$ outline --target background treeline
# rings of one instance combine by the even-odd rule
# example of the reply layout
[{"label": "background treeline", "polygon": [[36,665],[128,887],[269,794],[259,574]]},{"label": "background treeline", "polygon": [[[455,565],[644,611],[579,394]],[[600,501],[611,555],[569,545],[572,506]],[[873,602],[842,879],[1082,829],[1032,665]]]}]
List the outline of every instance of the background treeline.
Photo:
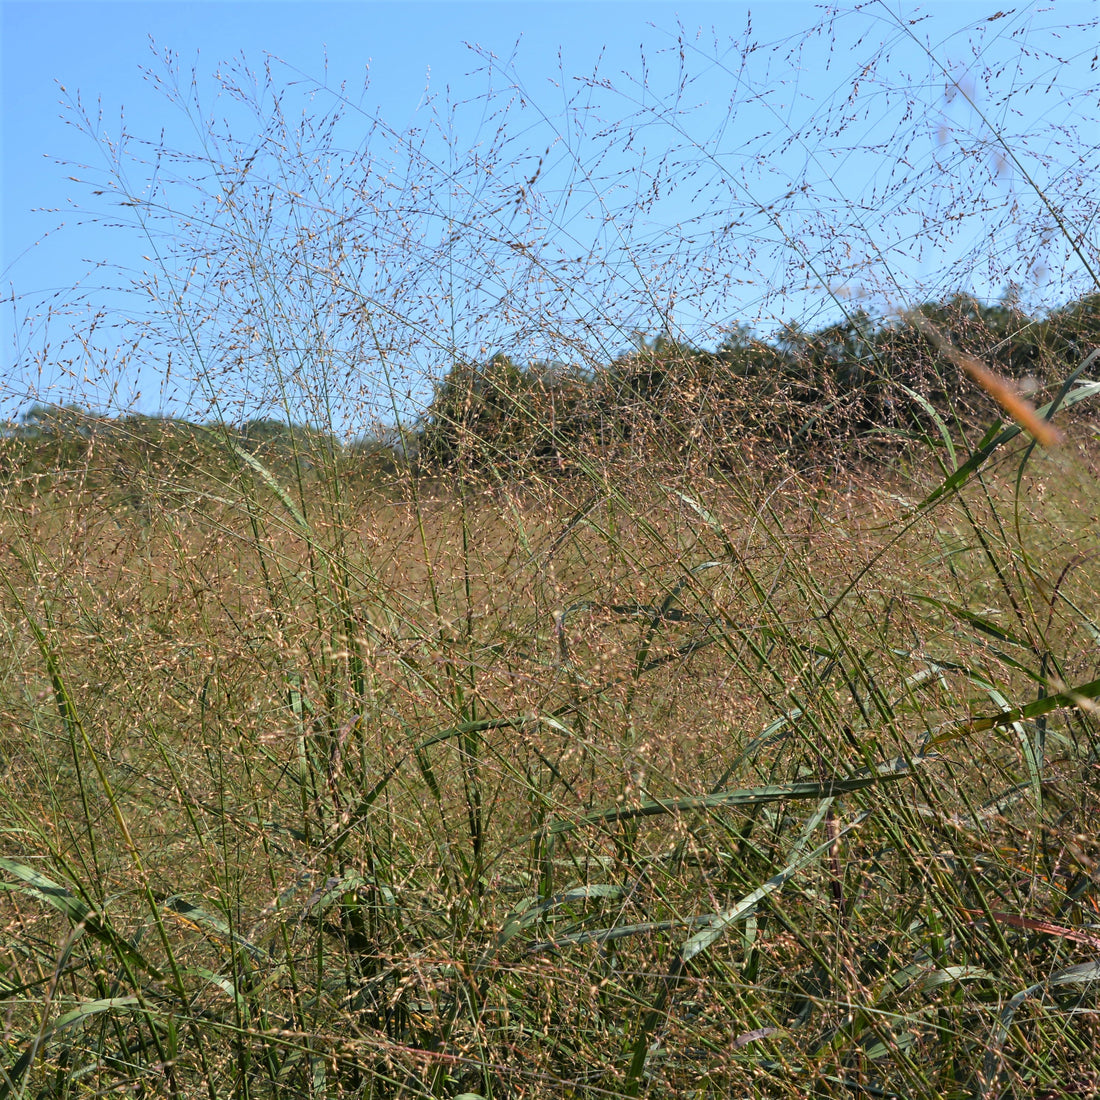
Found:
[{"label": "background treeline", "polygon": [[[503,351],[480,363],[455,362],[417,423],[372,431],[345,445],[329,430],[265,417],[215,428],[168,417],[97,415],[77,405],[35,405],[3,433],[0,472],[6,479],[35,475],[39,483],[76,477],[113,480],[128,503],[143,505],[142,470],[163,489],[165,475],[187,470],[229,480],[250,470],[241,453],[253,455],[269,468],[301,478],[336,469],[346,480],[374,484],[403,468],[432,477],[460,468],[463,472],[564,473],[593,461],[629,460],[655,453],[727,466],[732,456],[766,464],[861,463],[895,458],[910,443],[934,438],[945,424],[959,439],[985,430],[998,411],[989,398],[902,317],[878,318],[857,310],[838,323],[811,332],[789,324],[778,339],[766,342],[744,327],[733,328],[712,351],[661,334],[604,364],[519,363]],[[961,294],[919,308],[957,347],[993,366],[1039,400],[1100,343],[1100,294],[1092,294],[1039,318],[1023,313],[1008,294],[993,306]]]},{"label": "background treeline", "polygon": [[[763,341],[746,328],[734,328],[713,351],[695,347],[663,334],[605,365],[591,368],[541,363],[521,366],[503,352],[480,364],[458,364],[448,373],[414,438],[417,458],[429,470],[460,464],[468,468],[566,468],[590,458],[629,458],[652,453],[679,454],[725,466],[733,454],[767,463],[865,462],[893,457],[909,443],[937,433],[936,418],[960,438],[986,429],[997,410],[991,399],[902,317],[879,318],[855,310],[841,322],[810,332],[790,324],[776,341]],[[1039,400],[1100,342],[1100,295],[1091,295],[1038,319],[1022,313],[1007,294],[1000,304],[986,305],[961,294],[919,308],[960,350],[983,360]]]}]

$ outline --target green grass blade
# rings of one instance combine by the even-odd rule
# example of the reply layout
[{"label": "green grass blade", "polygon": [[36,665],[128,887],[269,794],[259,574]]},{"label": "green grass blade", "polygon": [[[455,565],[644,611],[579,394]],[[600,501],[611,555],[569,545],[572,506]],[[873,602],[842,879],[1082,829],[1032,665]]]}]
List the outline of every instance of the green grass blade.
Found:
[{"label": "green grass blade", "polygon": [[302,534],[312,541],[314,535],[311,527],[296,504],[271,472],[251,453],[231,441],[227,444],[234,454],[258,474],[261,479],[280,501]]},{"label": "green grass blade", "polygon": [[[66,917],[74,926],[81,928],[94,938],[131,963],[136,965],[153,978],[162,980],[163,976],[136,948],[112,929],[109,924],[88,905],[67,889],[32,868],[4,857],[0,857],[0,867],[27,885],[20,891],[52,907]],[[5,889],[15,889],[11,884],[0,884]]]},{"label": "green grass blade", "polygon": [[795,860],[728,909],[705,918],[708,922],[708,926],[687,940],[681,947],[681,959],[686,963],[713,945],[735,923],[748,917],[755,909],[759,902],[780,888],[793,876],[814,862],[835,846],[840,838],[857,828],[870,817],[870,811],[864,811],[853,821],[837,832],[835,836]]},{"label": "green grass blade", "polygon": [[881,782],[897,780],[905,778],[905,773],[892,771],[873,775],[831,780],[823,782],[806,782],[718,792],[710,795],[646,802],[634,807],[616,806],[592,812],[575,821],[558,821],[550,829],[551,834],[560,834],[604,823],[625,821],[662,815],[718,809],[735,806],[752,806],[787,800],[828,798],[867,788]]}]

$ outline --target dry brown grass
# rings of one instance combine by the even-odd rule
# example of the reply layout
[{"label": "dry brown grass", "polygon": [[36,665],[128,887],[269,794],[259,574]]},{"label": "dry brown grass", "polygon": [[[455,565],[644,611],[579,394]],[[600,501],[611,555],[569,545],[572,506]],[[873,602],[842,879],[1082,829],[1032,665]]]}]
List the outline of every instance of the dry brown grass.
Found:
[{"label": "dry brown grass", "polygon": [[[254,135],[225,132],[169,60],[165,88],[203,142],[193,156],[146,144],[99,189],[157,243],[162,264],[130,329],[95,317],[66,344],[27,345],[28,373],[101,381],[112,402],[133,368],[169,363],[205,427],[94,417],[55,404],[96,394],[50,392],[53,412],[0,440],[0,1008],[0,1097],[458,1098],[852,1096],[1026,1100],[1090,1082],[1079,1068],[1095,1060],[1099,646],[1095,426],[1078,414],[1098,397],[1087,296],[1035,344],[1063,447],[1036,450],[949,366],[996,358],[1032,325],[1011,292],[984,313],[964,294],[951,298],[949,355],[903,323],[877,334],[846,292],[862,289],[889,310],[915,304],[891,256],[924,257],[977,223],[976,243],[928,281],[938,301],[989,259],[991,222],[1006,284],[1044,269],[1078,296],[1089,268],[1090,144],[1059,131],[1014,136],[979,110],[969,131],[930,87],[966,91],[925,51],[933,81],[892,83],[891,51],[917,32],[875,7],[823,23],[822,43],[853,23],[889,32],[878,51],[807,124],[780,121],[748,158],[690,134],[684,84],[591,129],[623,92],[594,75],[551,117],[496,58],[482,58],[510,92],[473,105],[485,128],[470,150],[440,120],[439,149],[371,123],[372,148],[340,146],[362,107],[341,91],[313,86],[305,122],[276,78],[225,69],[219,88],[256,122]],[[790,325],[770,352],[742,326],[710,326],[702,336],[730,356],[695,356],[676,324],[686,306],[726,318],[731,275],[744,266],[757,324],[779,320],[809,271],[843,321],[814,339]],[[690,232],[653,235],[635,175],[619,180],[630,199],[611,210],[604,171],[651,126],[672,137],[654,186],[691,187],[704,212]],[[865,110],[896,125],[873,196],[839,196],[826,164]],[[1006,21],[1061,75],[1063,46],[1018,13],[1001,13],[967,42],[1020,53]],[[990,144],[1048,169],[1053,189],[987,172]],[[376,443],[365,466],[338,441],[383,419],[410,462]],[[917,210],[911,236],[884,247],[869,211]],[[753,45],[700,62],[752,85]],[[765,53],[787,72],[812,40],[802,35]],[[792,149],[803,162],[777,190],[769,172]],[[428,380],[472,376],[450,406]],[[531,110],[554,152],[536,172]],[[626,355],[619,348],[656,321],[659,337]],[[1002,120],[1031,83],[1011,75]],[[434,481],[416,470],[435,432]],[[528,373],[494,354],[497,346],[534,361]],[[683,34],[669,58],[704,58]],[[156,203],[128,187],[155,178]],[[43,334],[70,318],[48,306]],[[755,89],[770,103],[772,68]]]},{"label": "dry brown grass", "polygon": [[[5,717],[11,858],[55,876],[64,867],[91,897],[108,898],[113,926],[130,937],[149,925],[142,890],[159,900],[164,947],[141,937],[149,964],[188,975],[251,966],[249,1003],[270,1022],[228,1021],[218,990],[194,986],[189,1003],[240,1042],[274,1045],[278,1064],[296,1066],[296,1035],[331,1062],[336,1092],[360,1090],[350,1066],[371,1059],[376,1090],[480,1067],[504,1090],[631,1090],[632,1070],[613,1051],[633,1037],[658,1045],[646,1063],[651,1087],[800,1089],[806,1081],[877,1079],[882,1059],[940,1089],[944,1074],[976,1073],[971,1039],[984,1002],[947,999],[927,1026],[919,982],[960,959],[1001,983],[1064,965],[1093,885],[1066,907],[1074,874],[1090,874],[1090,711],[1053,727],[1041,773],[1010,730],[953,734],[912,778],[818,808],[826,831],[871,808],[874,820],[797,878],[798,887],[726,939],[706,967],[676,970],[669,952],[702,911],[719,911],[781,869],[806,821],[799,800],[721,810],[715,791],[857,777],[901,754],[909,758],[961,715],[991,711],[986,682],[1006,699],[1030,691],[1018,649],[949,611],[963,603],[985,623],[1058,649],[1058,675],[1083,684],[1097,667],[1076,644],[1096,569],[1076,547],[1088,534],[1055,517],[1072,464],[1064,455],[1032,475],[1033,501],[992,475],[957,509],[916,521],[905,483],[834,487],[795,476],[769,493],[731,481],[691,484],[649,476],[602,493],[585,484],[531,482],[458,496],[420,491],[416,505],[378,495],[335,523],[317,517],[307,538],[273,498],[251,511],[243,498],[194,517],[121,513],[90,496],[7,494]],[[63,715],[27,620],[35,619],[78,707],[83,743]],[[9,931],[44,945],[66,933],[23,900],[8,910]],[[867,1059],[868,1044],[892,1034],[871,1009],[881,1001],[915,1044]],[[976,539],[995,544],[1010,576],[989,572],[968,548]],[[646,804],[695,798],[699,811],[634,817]],[[1009,553],[1008,507],[1017,507],[1028,549]],[[178,1078],[230,1070],[203,1068],[193,1041]],[[236,951],[211,921],[215,911],[252,947]],[[918,688],[905,683],[933,659],[941,670]],[[327,881],[341,884],[325,917],[316,911]],[[582,816],[615,808],[619,816],[576,828]],[[8,949],[7,962],[27,982],[34,973]],[[846,602],[831,607],[832,594],[861,578]],[[370,812],[356,804],[378,786]],[[338,973],[349,1002],[328,985]]]}]

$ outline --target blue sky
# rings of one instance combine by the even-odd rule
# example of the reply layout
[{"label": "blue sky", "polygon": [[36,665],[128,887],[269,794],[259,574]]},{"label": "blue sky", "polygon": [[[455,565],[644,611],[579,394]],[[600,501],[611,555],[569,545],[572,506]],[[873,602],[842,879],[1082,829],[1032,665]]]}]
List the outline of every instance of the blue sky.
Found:
[{"label": "blue sky", "polygon": [[[414,405],[449,359],[506,349],[550,360],[613,353],[663,326],[711,345],[735,322],[768,334],[786,319],[819,325],[856,306],[891,309],[923,295],[966,289],[993,295],[1013,280],[1030,302],[1052,305],[1088,288],[1087,259],[1097,254],[1098,228],[1086,213],[1094,195],[1098,75],[1094,3],[1025,4],[1001,11],[995,3],[872,3],[825,24],[821,6],[802,3],[596,3],[64,2],[3,0],[2,19],[2,316],[5,369],[0,382],[0,416],[10,416],[35,399],[81,398],[102,408],[156,410],[252,411],[284,403],[317,411],[333,398],[300,362],[292,399],[269,376],[276,340],[232,373],[222,360],[244,301],[239,265],[228,289],[181,276],[179,244],[203,219],[186,221],[185,182],[201,162],[204,124],[229,128],[244,151],[274,100],[261,90],[257,114],[220,89],[215,77],[270,64],[289,116],[322,115],[337,103],[330,90],[345,81],[344,110],[315,174],[342,182],[342,198],[316,191],[308,216],[349,208],[347,173],[373,163],[372,211],[380,201],[408,234],[353,275],[401,354],[397,386]],[[184,325],[202,314],[201,335],[188,336],[148,298],[119,287],[156,278],[161,294],[194,293]],[[193,71],[205,123],[187,117],[162,94],[165,50],[174,52],[185,100]],[[352,333],[334,297],[321,336],[332,357],[363,355],[362,326]],[[175,219],[153,226],[118,204],[120,182],[132,197],[172,208]],[[1042,186],[1084,252],[1068,248],[1031,183]],[[392,375],[384,362],[354,385],[360,406]],[[123,129],[132,136],[111,182],[111,156]],[[192,157],[150,166],[157,145]],[[208,205],[225,184],[199,172]],[[195,377],[219,364],[218,392]],[[300,317],[281,338],[288,347],[304,333]],[[278,289],[301,302],[294,275]],[[460,244],[446,243],[456,223],[466,230]],[[207,232],[207,255],[224,255]],[[75,126],[77,98],[89,121]]]}]

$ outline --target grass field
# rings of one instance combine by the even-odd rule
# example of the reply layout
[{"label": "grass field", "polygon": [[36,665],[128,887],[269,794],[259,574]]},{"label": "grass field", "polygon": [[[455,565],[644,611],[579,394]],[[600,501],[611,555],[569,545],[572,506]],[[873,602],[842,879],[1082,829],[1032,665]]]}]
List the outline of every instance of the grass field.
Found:
[{"label": "grass field", "polygon": [[[101,1097],[529,1100],[612,1097],[1065,1100],[1100,1096],[1100,480],[1094,87],[1078,93],[1080,134],[1058,124],[1013,138],[1024,70],[983,71],[992,99],[927,45],[915,77],[890,62],[919,32],[884,5],[857,8],[818,27],[823,50],[851,19],[879,42],[804,125],[784,106],[758,147],[691,131],[692,64],[766,103],[808,39],[705,48],[679,34],[680,83],[668,92],[586,76],[549,115],[505,61],[483,57],[495,91],[462,108],[483,120],[467,149],[440,98],[430,127],[401,135],[370,123],[345,87],[224,69],[220,90],[257,128],[235,136],[167,53],[160,87],[189,123],[195,149],[111,139],[76,97],[72,117],[108,155],[88,179],[106,214],[147,235],[150,268],[133,318],[50,303],[20,330],[20,365],[42,403],[0,436],[0,1099]],[[971,28],[974,65],[1005,45],[1054,85],[1064,41],[1040,20],[999,11]],[[124,395],[151,363],[202,424],[133,415]],[[829,167],[869,142],[883,158],[865,194],[838,195]],[[821,310],[766,343],[751,329],[809,286],[822,294]],[[699,217],[670,237],[645,219],[677,187],[697,195]],[[690,344],[677,320],[714,307],[713,354]],[[970,276],[1006,287],[999,305],[978,304]],[[747,288],[757,315],[730,321],[731,292]],[[907,274],[956,249],[924,286]],[[1072,47],[1095,40],[1096,21],[1065,31]],[[642,139],[669,154],[642,164]]]},{"label": "grass field", "polygon": [[166,478],[140,509],[91,488],[94,455],[80,480],[38,491],[14,480],[3,497],[3,980],[6,1095],[411,1096],[846,1095],[1078,1097],[1096,1092],[1098,773],[1097,454],[1086,419],[1059,450],[1037,451],[1016,434],[947,491],[931,466],[810,478],[606,469],[606,477],[499,483],[464,493],[409,479],[342,501],[322,474],[297,495],[257,460],[220,484]]}]

